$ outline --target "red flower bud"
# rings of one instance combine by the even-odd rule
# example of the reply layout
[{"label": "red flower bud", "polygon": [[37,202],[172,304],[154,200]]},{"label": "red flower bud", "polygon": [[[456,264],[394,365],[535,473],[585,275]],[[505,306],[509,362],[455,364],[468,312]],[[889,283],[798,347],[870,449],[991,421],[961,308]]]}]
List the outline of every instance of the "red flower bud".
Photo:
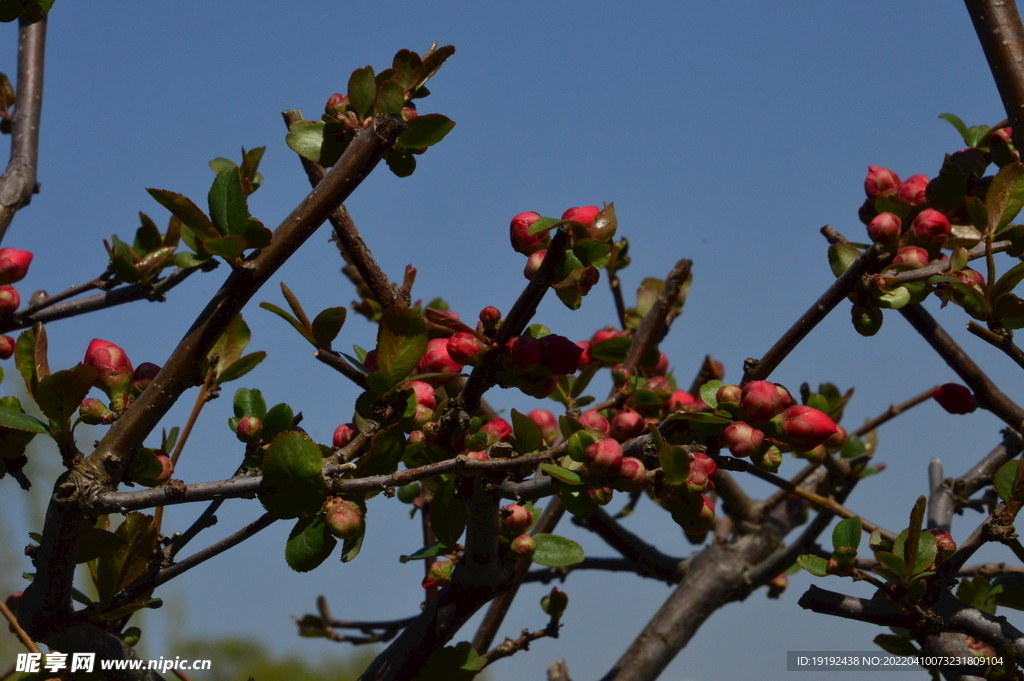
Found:
[{"label": "red flower bud", "polygon": [[664,376],[653,376],[644,383],[643,389],[653,392],[663,400],[670,400],[675,391],[672,386]]},{"label": "red flower bud", "polygon": [[686,482],[687,491],[693,495],[702,494],[708,489],[709,477],[702,467],[694,466],[690,466],[689,473]]},{"label": "red flower bud", "polygon": [[110,342],[94,338],[90,343],[83,363],[97,369],[98,373],[93,385],[101,389],[111,398],[112,402],[116,402],[118,397],[124,393],[128,386],[133,372],[133,368],[130,361],[122,349]]},{"label": "red flower bud", "polygon": [[154,487],[162,485],[170,478],[174,471],[174,467],[169,457],[162,453],[157,453],[156,457],[160,462],[162,466],[161,472],[155,478],[135,478],[134,481],[142,485],[149,487]]},{"label": "red flower bud", "polygon": [[325,523],[329,532],[336,537],[343,540],[348,540],[357,537],[363,528],[363,518],[359,506],[354,502],[346,500],[339,500],[329,508],[325,518]]},{"label": "red flower bud", "polygon": [[670,397],[666,402],[666,409],[671,412],[682,410],[688,411],[698,402],[695,398],[687,392],[682,390],[677,390],[672,393]]},{"label": "red flower bud", "polygon": [[10,248],[0,248],[0,285],[13,284],[23,279],[26,275],[33,257],[31,252]]},{"label": "red flower bud", "polygon": [[248,444],[254,444],[259,442],[263,429],[263,425],[260,419],[254,416],[240,418],[236,428],[236,437],[242,442]]},{"label": "red flower bud", "polygon": [[417,373],[430,373],[451,374],[451,377],[436,377],[428,380],[435,385],[444,385],[451,382],[462,370],[462,366],[451,358],[448,353],[447,346],[448,338],[436,338],[428,341],[426,351],[417,366]]},{"label": "red flower bud", "polygon": [[334,432],[332,443],[335,448],[342,448],[349,444],[358,432],[353,423],[346,423],[338,426]]},{"label": "red flower bud", "polygon": [[970,389],[962,385],[954,383],[947,383],[932,390],[931,395],[939,405],[949,413],[954,414],[965,414],[973,412],[977,407],[977,402]]},{"label": "red flower bud", "polygon": [[718,403],[718,408],[733,412],[739,411],[742,395],[742,389],[736,385],[724,385],[716,392],[716,400]]},{"label": "red flower bud", "polygon": [[782,397],[773,383],[766,381],[751,381],[741,388],[741,408],[749,417],[751,421],[762,422],[772,419],[782,408]]},{"label": "red flower bud", "polygon": [[529,255],[545,247],[549,236],[549,230],[530,236],[528,232],[531,225],[542,216],[535,212],[523,212],[513,217],[510,226],[510,237],[512,246],[514,250],[525,255]]},{"label": "red flower bud", "polygon": [[921,206],[927,204],[926,194],[925,194],[927,186],[930,181],[927,176],[920,174],[915,174],[904,181],[901,186],[898,195],[900,200],[912,206]]},{"label": "red flower bud", "polygon": [[542,357],[541,343],[537,339],[527,336],[517,336],[508,340],[504,347],[506,354],[512,359],[512,371],[527,372],[535,368],[540,364]]},{"label": "red flower bud", "polygon": [[969,268],[955,272],[952,276],[958,279],[965,284],[982,290],[985,284],[985,278],[981,273]]},{"label": "red flower bud", "polygon": [[585,458],[584,462],[589,472],[596,476],[619,476],[623,457],[621,445],[615,439],[607,438],[587,447],[585,451]]},{"label": "red flower bud", "polygon": [[161,367],[151,362],[144,362],[134,369],[130,382],[130,388],[133,395],[138,396],[144,391],[160,371]]},{"label": "red flower bud", "polygon": [[925,267],[929,262],[929,256],[927,251],[921,247],[913,246],[908,246],[900,248],[893,260],[893,264],[906,264],[911,265],[916,268]]},{"label": "red flower bud", "polygon": [[13,355],[15,347],[15,341],[12,337],[5,335],[0,335],[0,360],[5,360],[9,358]]},{"label": "red flower bud", "polygon": [[523,272],[525,278],[531,281],[534,279],[542,264],[547,253],[547,249],[541,249],[529,255],[528,260]]},{"label": "red flower bud", "polygon": [[949,532],[938,529],[931,529],[930,531],[936,538],[936,545],[937,551],[935,560],[935,564],[942,563],[954,554],[957,549],[957,545],[955,541],[952,537]]},{"label": "red flower bud", "polygon": [[634,457],[623,457],[621,464],[619,476],[614,485],[616,490],[629,493],[641,491],[646,485],[646,468],[642,461]]},{"label": "red flower bud", "polygon": [[844,447],[848,439],[848,434],[846,430],[843,426],[837,424],[837,432],[832,436],[827,439],[824,443],[825,447],[830,450],[836,450]]},{"label": "red flower bud", "polygon": [[622,331],[610,326],[607,326],[594,333],[591,339],[591,343],[595,346],[605,340],[625,335]]},{"label": "red flower bud", "polygon": [[565,220],[572,220],[580,223],[590,229],[595,218],[601,210],[598,206],[584,206],[571,208],[565,211],[560,219]]},{"label": "red flower bud", "polygon": [[512,427],[506,420],[500,417],[495,417],[481,427],[480,432],[487,435],[487,445],[489,446],[499,442],[505,442],[512,433]]},{"label": "red flower bud", "polygon": [[896,193],[899,189],[901,184],[897,175],[892,170],[877,166],[869,166],[867,175],[864,182],[865,193],[870,198],[875,198],[882,195]]},{"label": "red flower bud", "polygon": [[551,334],[540,339],[540,343],[544,364],[552,373],[568,375],[573,374],[577,371],[583,351],[579,346],[564,336]]},{"label": "red flower bud", "polygon": [[510,544],[510,552],[519,557],[528,558],[532,558],[536,550],[536,542],[532,536],[524,533],[512,540]]},{"label": "red flower bud", "polygon": [[794,405],[786,409],[777,419],[780,435],[787,443],[798,449],[806,451],[816,447],[838,432],[838,427],[831,418],[819,410],[805,405]]},{"label": "red flower bud", "polygon": [[14,315],[20,304],[20,297],[16,290],[10,286],[0,286],[0,317],[8,317]]},{"label": "red flower bud", "polygon": [[473,334],[468,332],[458,332],[446,341],[446,350],[451,359],[457,363],[462,365],[477,366],[489,347]]},{"label": "red flower bud", "polygon": [[584,369],[595,361],[590,354],[591,344],[589,341],[581,341],[576,343],[577,346],[581,348],[581,354],[579,362],[578,369]]},{"label": "red flower bud", "polygon": [[437,560],[431,566],[428,571],[421,584],[425,588],[444,587],[450,583],[454,566],[453,561],[441,560]]},{"label": "red flower bud", "polygon": [[989,145],[994,146],[1000,143],[1012,142],[1012,128],[1008,127],[1004,127],[994,131],[990,134]]},{"label": "red flower bud", "polygon": [[95,398],[87,398],[82,401],[79,410],[79,414],[83,422],[90,425],[98,425],[111,423],[113,420],[113,415],[101,401]]},{"label": "red flower bud", "polygon": [[868,225],[867,230],[870,237],[873,242],[883,244],[890,244],[894,243],[899,239],[902,226],[902,221],[897,215],[887,212],[883,212],[874,217]]},{"label": "red flower bud", "polygon": [[488,306],[481,310],[479,314],[479,318],[485,330],[493,330],[501,320],[501,312],[496,308],[492,306]]},{"label": "red flower bud", "polygon": [[713,479],[717,469],[717,465],[711,457],[701,452],[694,452],[691,465],[702,469],[706,472],[709,479]]},{"label": "red flower bud", "polygon": [[765,437],[763,432],[742,421],[738,421],[731,424],[724,429],[722,437],[724,443],[732,454],[737,457],[747,457],[759,450],[763,444]]},{"label": "red flower bud", "polygon": [[614,417],[611,423],[611,434],[614,439],[621,441],[625,441],[634,438],[646,431],[643,417],[635,411],[626,409],[620,412]]},{"label": "red flower bud", "polygon": [[547,410],[539,409],[534,409],[527,416],[537,425],[545,442],[549,445],[559,434],[558,422],[553,413]]},{"label": "red flower bud", "polygon": [[591,410],[583,413],[578,420],[583,425],[590,430],[597,433],[602,439],[611,437],[611,427],[608,421],[596,411]]},{"label": "red flower bud", "polygon": [[339,93],[335,93],[330,97],[325,106],[325,113],[329,116],[335,116],[345,110],[349,102],[348,97]]},{"label": "red flower bud", "polygon": [[516,537],[526,532],[529,528],[533,521],[532,515],[528,509],[515,503],[505,505],[502,515],[501,525],[502,533],[509,537]]},{"label": "red flower bud", "polygon": [[414,380],[407,383],[405,387],[414,391],[415,397],[417,404],[424,406],[432,410],[436,408],[437,404],[436,394],[433,387],[423,381]]},{"label": "red flower bud", "polygon": [[946,241],[951,231],[951,225],[947,217],[935,209],[925,209],[915,218],[911,226],[914,236],[921,242],[930,244],[941,245]]}]

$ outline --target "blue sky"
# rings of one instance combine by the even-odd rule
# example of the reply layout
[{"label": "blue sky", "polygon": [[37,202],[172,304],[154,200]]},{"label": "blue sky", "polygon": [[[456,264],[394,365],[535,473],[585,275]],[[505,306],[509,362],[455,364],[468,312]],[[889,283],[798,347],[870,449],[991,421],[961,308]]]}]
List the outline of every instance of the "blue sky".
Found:
[{"label": "blue sky", "polygon": [[[349,209],[384,269],[397,281],[407,263],[419,268],[415,297],[442,297],[470,320],[487,304],[507,311],[521,288],[523,258],[508,247],[507,221],[525,209],[556,216],[570,206],[615,201],[622,234],[630,237],[633,265],[622,274],[627,300],[644,276],[663,277],[679,257],[694,259],[694,283],[685,311],[662,346],[685,385],[708,352],[726,364],[728,380],[739,380],[743,358],[761,355],[832,281],[819,228],[828,223],[855,239],[866,238],[856,215],[867,165],[889,166],[901,176],[937,173],[943,154],[960,149],[959,135],[936,115],[954,111],[971,125],[1005,117],[968,16],[958,3],[903,2],[539,3],[89,3],[57,2],[49,29],[39,177],[43,192],[17,217],[3,245],[35,251],[33,267],[19,291],[56,291],[92,278],[106,267],[101,239],[133,234],[140,209],[164,223],[167,215],[144,191],[145,186],[175,190],[202,202],[211,180],[207,160],[265,144],[264,185],[251,201],[253,215],[275,226],[309,190],[296,157],[285,145],[280,110],[295,108],[316,119],[331,92],[344,91],[351,70],[370,63],[380,70],[401,47],[423,52],[434,40],[459,50],[434,80],[420,112],[442,112],[458,122],[449,138],[423,156],[415,176],[398,180],[382,167],[351,197]],[[308,576],[291,573],[283,562],[284,522],[166,587],[169,617],[147,615],[143,642],[154,657],[167,652],[166,636],[220,632],[259,636],[275,651],[336,652],[334,644],[298,639],[288,616],[311,611],[317,594],[326,593],[339,618],[392,618],[415,613],[421,595],[419,566],[398,564],[397,556],[419,548],[418,527],[396,503],[371,503],[368,544],[354,564],[329,561]],[[276,282],[284,280],[311,309],[350,304],[353,295],[325,229],[312,238],[244,312],[253,331],[252,350],[270,350],[270,359],[207,407],[179,466],[180,477],[191,483],[229,476],[242,452],[225,424],[234,387],[259,387],[271,402],[286,401],[305,414],[304,427],[321,442],[350,415],[355,389],[311,359],[306,342],[255,304],[281,300]],[[785,677],[785,650],[869,650],[876,629],[801,612],[795,602],[811,579],[801,574],[778,602],[759,593],[716,614],[667,671],[664,678]],[[953,375],[896,314],[869,340],[854,333],[844,304],[772,376],[792,388],[828,380],[857,390],[844,422],[849,427]],[[599,678],[669,593],[665,586],[622,575],[572,575],[565,587],[572,599],[562,638],[492,667],[492,679],[540,678],[549,662],[565,657],[574,678]],[[889,467],[857,490],[848,505],[897,531],[926,485],[926,461],[939,455],[954,476],[998,442],[999,421],[984,412],[954,419],[928,403],[883,429],[877,458]],[[164,360],[225,274],[223,268],[178,287],[164,304],[141,303],[50,325],[51,366],[68,367],[80,360],[91,337],[120,343],[135,363]],[[579,340],[615,318],[604,281],[572,315],[553,299],[542,304],[536,320]],[[935,314],[1014,399],[1024,399],[1014,364],[962,330],[967,316],[954,307]],[[691,549],[667,516],[644,503],[627,524],[672,555]],[[256,502],[233,501],[196,546],[229,533],[262,513]],[[543,626],[537,587],[524,590],[501,635]],[[352,314],[336,345],[373,345],[374,328]],[[16,28],[0,26],[0,70],[14,74]],[[18,547],[35,521],[27,504],[8,519]],[[536,406],[522,395],[497,390],[487,398],[503,409]],[[613,554],[566,522],[562,529],[596,555]],[[175,508],[164,526],[182,530],[200,509]],[[188,393],[168,416],[167,427],[183,423],[194,396]],[[957,539],[966,537],[977,519],[969,516],[953,528]],[[833,577],[824,587],[867,594]],[[5,479],[4,500],[26,497]]]}]

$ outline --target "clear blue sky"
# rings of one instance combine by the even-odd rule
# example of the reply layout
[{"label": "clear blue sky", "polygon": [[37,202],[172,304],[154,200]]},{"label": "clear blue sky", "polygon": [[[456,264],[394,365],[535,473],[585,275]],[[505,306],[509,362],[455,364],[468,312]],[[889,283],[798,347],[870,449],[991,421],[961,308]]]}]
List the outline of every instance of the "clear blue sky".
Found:
[{"label": "clear blue sky", "polygon": [[[635,264],[622,274],[628,297],[644,276],[663,276],[681,256],[694,259],[693,291],[663,348],[684,385],[710,352],[739,380],[743,358],[760,355],[832,281],[819,228],[828,223],[854,238],[865,238],[856,215],[867,165],[886,165],[902,176],[937,173],[943,154],[959,149],[957,133],[936,115],[954,111],[972,125],[1005,117],[963,6],[912,0],[901,2],[469,3],[222,2],[218,3],[56,3],[49,28],[40,168],[41,194],[16,219],[3,245],[32,250],[37,256],[20,291],[58,291],[96,276],[107,266],[101,239],[133,234],[139,210],[167,219],[143,187],[169,188],[202,201],[212,179],[207,160],[265,144],[264,187],[252,198],[252,214],[274,227],[309,189],[296,157],[285,145],[280,110],[295,108],[316,119],[330,93],[344,90],[351,69],[369,64],[382,69],[400,47],[423,51],[435,40],[459,50],[433,82],[420,112],[440,111],[458,122],[450,137],[422,157],[415,176],[401,180],[380,169],[354,195],[347,206],[383,267],[396,280],[408,262],[418,267],[416,297],[443,296],[466,318],[488,304],[507,311],[522,286],[523,259],[508,246],[507,221],[524,209],[558,216],[566,207],[614,201]],[[298,639],[288,616],[311,611],[317,594],[326,593],[338,618],[391,618],[413,614],[421,597],[419,565],[399,565],[397,556],[419,548],[418,527],[397,503],[372,502],[367,547],[352,565],[331,560],[309,575],[294,575],[283,561],[284,522],[164,588],[170,625],[159,612],[144,619],[146,651],[167,654],[164,636],[235,633],[260,637],[275,651],[336,652],[335,643]],[[207,407],[177,471],[188,483],[227,477],[242,452],[225,424],[234,387],[259,387],[272,403],[285,400],[306,415],[303,427],[322,442],[349,416],[356,389],[312,359],[305,341],[255,304],[281,300],[276,281],[286,281],[310,310],[349,303],[354,296],[324,230],[309,241],[244,313],[254,331],[251,349],[270,350],[270,359]],[[869,650],[877,629],[802,612],[795,603],[811,579],[800,574],[780,601],[766,601],[763,591],[716,614],[664,675],[669,679],[785,678],[785,650]],[[773,375],[791,387],[828,380],[858,390],[844,421],[849,427],[953,375],[896,314],[872,340],[855,335],[844,304]],[[550,661],[566,657],[574,679],[601,676],[670,591],[663,585],[617,574],[571,576],[564,635],[492,667],[492,679],[541,678]],[[883,429],[877,459],[890,467],[858,488],[848,504],[886,527],[901,530],[915,498],[926,491],[926,462],[939,455],[954,476],[998,442],[999,421],[985,412],[955,419],[928,403]],[[223,268],[178,287],[165,305],[142,303],[50,325],[51,366],[62,369],[80,361],[90,337],[120,343],[135,363],[163,361],[225,274]],[[548,300],[536,320],[579,340],[615,317],[604,281],[574,315]],[[1014,399],[1024,399],[1016,366],[962,331],[967,316],[954,307],[936,315]],[[691,549],[667,516],[646,503],[626,524],[672,555]],[[20,550],[35,522],[11,480],[0,483],[14,537],[8,563],[16,573],[29,568]],[[217,527],[201,535],[196,547],[231,532],[263,512],[255,501],[226,503]],[[524,590],[501,635],[543,626],[537,587]],[[373,327],[352,314],[337,344],[373,345]],[[0,69],[14,75],[16,28],[0,26]],[[182,530],[200,509],[179,507],[168,513],[165,528]],[[502,408],[536,406],[521,395],[498,391],[487,397]],[[566,522],[563,529],[595,555],[613,554]],[[166,420],[168,427],[183,423],[194,396],[188,394]],[[967,516],[953,530],[963,540],[978,518]],[[832,577],[824,587],[867,594]],[[9,365],[5,395],[17,376]]]}]

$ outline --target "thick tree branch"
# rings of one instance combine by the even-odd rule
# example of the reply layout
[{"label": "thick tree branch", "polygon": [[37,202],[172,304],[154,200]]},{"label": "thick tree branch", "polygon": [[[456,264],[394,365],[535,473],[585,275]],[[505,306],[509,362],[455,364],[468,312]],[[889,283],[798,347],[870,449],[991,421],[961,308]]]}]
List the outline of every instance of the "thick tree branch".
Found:
[{"label": "thick tree branch", "polygon": [[993,76],[1013,131],[1013,140],[1017,149],[1024,149],[1024,29],[1015,3],[1011,0],[965,0],[965,5],[969,13]]},{"label": "thick tree branch", "polygon": [[578,518],[573,522],[598,535],[610,546],[635,565],[635,569],[638,574],[670,583],[678,583],[683,575],[682,564],[678,559],[664,554],[625,528],[599,507],[596,512],[588,518]]},{"label": "thick tree branch", "polygon": [[32,195],[38,191],[37,177],[39,134],[43,88],[46,28],[47,21],[45,17],[37,23],[27,24],[22,20],[19,27],[18,52],[18,70],[15,108],[12,120],[10,159],[5,172],[0,178],[0,241],[2,241],[15,213],[30,202]]}]

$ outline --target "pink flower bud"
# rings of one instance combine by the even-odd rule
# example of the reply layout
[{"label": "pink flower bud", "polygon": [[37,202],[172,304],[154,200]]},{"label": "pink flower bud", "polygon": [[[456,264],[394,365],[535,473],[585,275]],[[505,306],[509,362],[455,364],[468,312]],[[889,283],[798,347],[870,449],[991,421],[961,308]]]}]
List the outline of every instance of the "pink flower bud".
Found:
[{"label": "pink flower bud", "polygon": [[260,419],[254,416],[240,418],[236,428],[236,437],[242,442],[248,444],[254,444],[259,442],[263,429],[263,425]]},{"label": "pink flower bud", "polygon": [[527,416],[536,424],[540,431],[545,442],[550,445],[557,437],[559,433],[558,422],[553,413],[547,410],[539,409],[534,409]]},{"label": "pink flower bud", "polygon": [[641,365],[649,375],[663,375],[668,370],[669,362],[667,355],[662,352],[658,352],[656,358],[645,364],[641,363]]},{"label": "pink flower bud", "polygon": [[711,527],[715,518],[715,511],[714,504],[708,495],[701,495],[699,510],[697,514],[683,528],[686,533],[692,535],[699,535],[708,531]]},{"label": "pink flower bud", "polygon": [[626,409],[620,412],[614,417],[611,423],[611,434],[614,439],[621,441],[625,441],[638,436],[645,431],[644,419],[638,412]]},{"label": "pink flower bud", "polygon": [[619,476],[623,457],[621,446],[615,439],[607,438],[587,447],[585,451],[585,458],[584,462],[589,472],[596,476]]},{"label": "pink flower bud", "polygon": [[565,220],[572,220],[580,223],[590,229],[595,218],[601,210],[598,206],[584,206],[571,208],[565,211],[560,219]]},{"label": "pink flower bud", "polygon": [[717,465],[711,457],[701,452],[694,452],[691,465],[702,469],[706,472],[708,478],[713,480],[715,474],[717,470]]},{"label": "pink flower bud", "polygon": [[512,427],[506,420],[500,417],[495,417],[482,426],[480,432],[487,434],[487,442],[488,446],[492,445],[498,442],[505,442],[512,433]]},{"label": "pink flower bud", "polygon": [[564,336],[551,334],[540,339],[540,343],[544,364],[552,373],[562,375],[570,375],[575,373],[578,369],[583,350],[576,344]]},{"label": "pink flower bud", "polygon": [[0,248],[0,285],[13,284],[23,279],[26,275],[33,257],[31,252],[10,248]]},{"label": "pink flower bud", "polygon": [[667,379],[663,376],[653,376],[644,383],[643,388],[652,392],[662,399],[667,401],[670,400],[675,391]]},{"label": "pink flower bud", "polygon": [[162,466],[161,472],[154,478],[137,478],[133,480],[142,485],[149,487],[154,487],[162,485],[169,480],[174,471],[174,467],[169,457],[161,452],[156,454],[156,457],[160,462]]},{"label": "pink flower bud", "polygon": [[778,471],[782,461],[781,451],[777,446],[771,445],[766,449],[751,456],[753,463],[760,469],[774,473]]},{"label": "pink flower bud", "polygon": [[513,539],[510,545],[510,552],[518,557],[527,558],[532,558],[536,550],[536,542],[532,536],[524,533]]},{"label": "pink flower bud", "polygon": [[505,352],[511,359],[513,371],[527,372],[535,368],[540,364],[542,357],[541,343],[537,339],[527,336],[517,336],[508,340],[504,347]]},{"label": "pink flower bud", "polygon": [[825,447],[830,450],[836,450],[844,447],[848,439],[848,434],[846,430],[843,426],[837,424],[837,431],[834,435],[829,437],[824,443]]},{"label": "pink flower bud", "polygon": [[451,378],[443,377],[436,377],[428,380],[433,384],[438,385],[444,385],[454,380],[456,374],[461,372],[462,366],[451,358],[448,353],[447,346],[448,338],[436,338],[428,341],[426,350],[417,367],[417,373],[430,373],[451,374]]},{"label": "pink flower bud", "polygon": [[0,335],[0,360],[5,360],[9,358],[13,355],[15,347],[15,341],[12,337],[5,335]]},{"label": "pink flower bud", "polygon": [[130,388],[133,395],[138,396],[144,391],[160,371],[161,367],[151,362],[144,362],[134,369],[130,382]]},{"label": "pink flower bud", "polygon": [[831,418],[819,410],[805,405],[794,405],[786,409],[777,419],[781,435],[787,443],[798,449],[806,451],[814,448],[823,443],[838,431],[838,427]]},{"label": "pink flower bud", "polygon": [[925,267],[929,262],[929,256],[927,251],[921,247],[913,246],[907,246],[899,249],[893,260],[893,264],[904,264],[911,265],[916,268]]},{"label": "pink flower bud", "polygon": [[473,334],[468,332],[459,332],[447,340],[446,347],[448,354],[452,360],[459,364],[473,366],[478,365],[489,347]]},{"label": "pink flower bud", "polygon": [[339,93],[335,93],[330,97],[325,106],[325,113],[329,116],[335,116],[340,113],[341,113],[347,108],[349,101],[347,97]]},{"label": "pink flower bud", "polygon": [[927,176],[920,174],[915,174],[904,181],[901,186],[898,195],[900,200],[912,206],[921,206],[927,204],[926,193],[926,188],[930,181]]},{"label": "pink flower bud", "polygon": [[718,408],[733,412],[739,411],[742,395],[742,389],[736,385],[724,385],[716,392],[716,400],[718,403]]},{"label": "pink flower bud", "polygon": [[512,246],[514,250],[525,255],[529,255],[544,247],[549,237],[549,230],[530,236],[528,232],[531,225],[542,216],[535,212],[523,212],[513,217],[510,226],[510,235]]},{"label": "pink flower bud", "polygon": [[16,290],[10,286],[0,286],[0,317],[11,317],[16,311],[20,304],[20,297]]},{"label": "pink flower bud", "polygon": [[342,448],[349,444],[358,432],[353,423],[346,423],[338,426],[334,432],[332,443],[335,448]]},{"label": "pink flower bud", "polygon": [[774,384],[767,381],[751,381],[741,388],[741,405],[742,409],[752,421],[759,422],[767,421],[774,417],[782,408],[782,399]]},{"label": "pink flower bud", "polygon": [[594,333],[591,339],[591,344],[596,345],[606,340],[624,335],[625,333],[611,326],[607,326]]},{"label": "pink flower bud", "polygon": [[130,361],[122,349],[110,342],[94,338],[90,343],[83,363],[96,369],[98,373],[93,385],[101,389],[114,401],[127,390],[133,372],[133,368]]},{"label": "pink flower bud", "polygon": [[629,493],[638,492],[644,489],[646,485],[646,467],[640,459],[633,457],[623,457],[621,464],[619,476],[614,485],[616,490]]},{"label": "pink flower bud", "polygon": [[596,411],[591,410],[583,413],[578,420],[583,425],[590,430],[597,433],[602,439],[611,437],[611,427],[608,421]]},{"label": "pink flower bud", "polygon": [[709,477],[702,467],[695,466],[691,466],[689,472],[686,482],[687,492],[692,495],[702,494],[708,489]]},{"label": "pink flower bud", "polygon": [[590,500],[600,506],[606,505],[612,501],[614,494],[613,490],[606,485],[597,485],[597,486],[586,489],[586,493]]},{"label": "pink flower bud", "polygon": [[1012,142],[1012,128],[1008,127],[1004,127],[994,131],[990,134],[989,145],[994,146],[1000,143]]},{"label": "pink flower bud", "polygon": [[435,409],[437,405],[436,394],[433,387],[423,381],[414,380],[407,383],[405,387],[414,391],[415,397],[417,404],[427,407],[429,409]]},{"label": "pink flower bud", "polygon": [[790,392],[785,387],[780,384],[774,384],[779,397],[779,401],[780,409],[784,409],[794,404],[794,400]]},{"label": "pink flower bud", "polygon": [[870,237],[873,242],[883,244],[890,244],[894,243],[899,239],[902,226],[902,221],[897,215],[887,212],[883,212],[874,217],[868,225],[867,230]]},{"label": "pink flower bud", "polygon": [[541,603],[542,610],[547,614],[553,618],[559,618],[567,608],[568,598],[567,594],[556,587],[553,587],[550,593],[542,598]]},{"label": "pink flower bud", "polygon": [[417,110],[411,107],[403,107],[400,112],[403,120],[407,122],[419,116]]},{"label": "pink flower bud", "polygon": [[421,584],[424,588],[444,587],[450,583],[454,566],[453,561],[441,560],[437,560],[432,564],[423,580]]},{"label": "pink flower bud", "polygon": [[869,166],[867,175],[864,182],[865,193],[870,198],[875,198],[882,195],[896,193],[899,189],[901,184],[897,175],[892,170],[877,166]]},{"label": "pink flower bud", "polygon": [[527,263],[524,269],[523,274],[526,279],[532,281],[535,277],[540,268],[547,253],[547,249],[541,249],[529,255]]},{"label": "pink flower bud", "polygon": [[505,506],[501,514],[502,517],[501,524],[502,533],[509,537],[516,537],[526,532],[529,528],[533,521],[532,516],[529,509],[514,503]]},{"label": "pink flower bud", "polygon": [[595,361],[592,357],[590,352],[591,344],[589,341],[581,341],[576,343],[577,346],[581,348],[581,354],[579,362],[578,369],[584,369]]},{"label": "pink flower bud", "polygon": [[83,422],[90,425],[98,425],[111,423],[114,416],[102,402],[95,398],[87,398],[82,401],[79,410],[79,415]]},{"label": "pink flower bud", "polygon": [[925,209],[915,218],[911,226],[912,233],[920,242],[937,245],[943,244],[947,239],[951,231],[951,225],[947,217],[935,209]]},{"label": "pink flower bud", "polygon": [[983,287],[985,286],[985,278],[981,273],[969,268],[955,272],[952,276],[958,279],[963,283],[983,291]]},{"label": "pink flower bud", "polygon": [[935,560],[935,564],[942,563],[953,555],[957,549],[957,544],[949,532],[938,529],[931,529],[930,531],[936,538],[936,545],[937,551]]},{"label": "pink flower bud", "polygon": [[977,402],[970,389],[962,385],[954,383],[947,383],[932,390],[931,395],[939,405],[949,413],[962,415],[973,412],[977,407]]},{"label": "pink flower bud", "polygon": [[488,306],[481,310],[479,314],[479,318],[485,330],[493,330],[501,320],[501,312],[496,308],[492,306]]},{"label": "pink flower bud", "polygon": [[743,421],[737,421],[726,427],[721,435],[724,443],[732,454],[737,457],[747,457],[759,450],[764,442],[764,433],[760,430],[753,428]]},{"label": "pink flower bud", "polygon": [[682,410],[687,411],[696,404],[697,400],[687,392],[682,390],[677,390],[672,393],[670,397],[666,402],[666,409],[671,412]]},{"label": "pink flower bud", "polygon": [[363,528],[363,518],[359,506],[354,502],[346,500],[339,500],[329,508],[325,518],[325,523],[329,532],[336,537],[343,540],[348,540],[357,537]]}]

